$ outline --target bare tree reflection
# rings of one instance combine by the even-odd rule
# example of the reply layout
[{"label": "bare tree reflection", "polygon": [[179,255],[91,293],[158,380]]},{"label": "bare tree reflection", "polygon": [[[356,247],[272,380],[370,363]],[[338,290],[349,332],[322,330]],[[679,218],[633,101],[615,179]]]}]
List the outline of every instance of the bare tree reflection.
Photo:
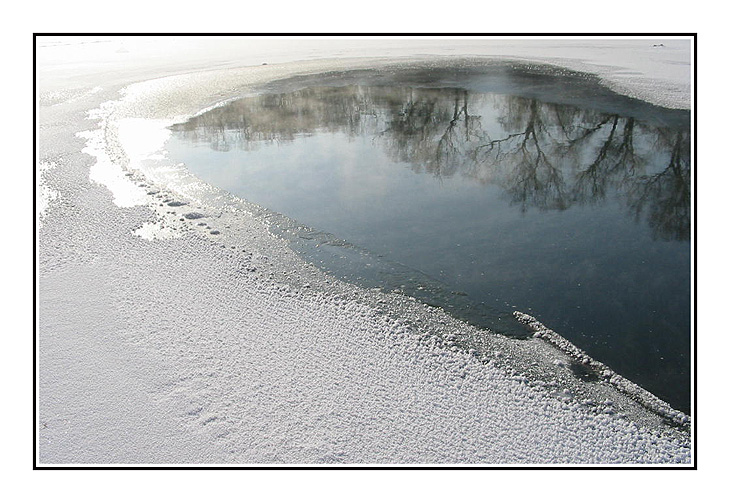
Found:
[{"label": "bare tree reflection", "polygon": [[414,170],[445,178],[460,175],[483,184],[497,185],[503,189],[505,196],[524,211],[534,208],[544,211],[564,210],[576,204],[598,204],[610,197],[621,201],[638,220],[645,216],[655,238],[669,240],[689,240],[690,224],[689,132],[652,127],[633,118],[516,96],[478,94],[455,88],[436,89],[376,86],[348,86],[344,87],[310,88],[286,94],[272,94],[249,97],[209,111],[173,128],[177,133],[197,142],[206,142],[217,151],[238,148],[252,150],[265,143],[286,142],[319,132],[340,133],[352,137],[366,135],[381,144],[390,157]]},{"label": "bare tree reflection", "polygon": [[658,173],[638,177],[627,192],[628,205],[638,220],[643,212],[646,211],[649,224],[655,237],[666,240],[676,240],[685,241],[690,239],[690,188],[691,184],[689,154],[689,134],[685,131],[681,131],[674,134],[674,140],[669,161],[665,169]]},{"label": "bare tree reflection", "polygon": [[500,120],[509,133],[505,136],[483,142],[475,147],[472,157],[478,167],[486,167],[490,166],[502,173],[500,184],[511,197],[512,201],[520,205],[524,212],[529,206],[545,210],[555,209],[563,210],[569,205],[566,184],[562,171],[546,150],[554,144],[547,124],[536,100],[510,100],[508,104],[509,113]]}]

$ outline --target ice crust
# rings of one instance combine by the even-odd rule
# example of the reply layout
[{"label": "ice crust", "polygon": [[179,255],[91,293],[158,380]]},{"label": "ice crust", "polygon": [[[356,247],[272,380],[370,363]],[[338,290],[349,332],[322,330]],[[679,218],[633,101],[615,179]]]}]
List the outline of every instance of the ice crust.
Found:
[{"label": "ice crust", "polygon": [[634,399],[650,410],[660,415],[670,421],[679,425],[687,425],[692,420],[689,416],[672,408],[666,403],[629,380],[618,374],[606,365],[592,358],[586,353],[566,339],[544,325],[532,316],[516,311],[514,314],[518,320],[527,325],[533,330],[535,336],[546,340],[557,347],[573,360],[587,367],[599,377]]},{"label": "ice crust", "polygon": [[[306,264],[269,231],[254,206],[198,181],[182,166],[169,164],[163,152],[164,126],[244,92],[258,82],[291,75],[394,63],[380,60],[337,61],[332,60],[186,74],[129,85],[119,100],[113,92],[95,91],[54,106],[43,120],[50,122],[61,116],[75,119],[65,128],[40,138],[41,161],[54,168],[43,171],[43,186],[55,196],[44,199],[44,224],[39,231],[40,304],[39,315],[39,459],[42,464],[186,463],[205,464],[605,464],[684,464],[693,461],[689,431],[662,422],[668,417],[688,426],[690,418],[668,408],[661,414],[615,385],[622,377],[611,374],[606,382],[584,383],[567,366],[580,350],[560,347],[559,337],[534,319],[522,318],[539,333],[535,339],[518,341],[475,329],[413,299],[345,284]],[[140,142],[130,129],[147,131]]]}]

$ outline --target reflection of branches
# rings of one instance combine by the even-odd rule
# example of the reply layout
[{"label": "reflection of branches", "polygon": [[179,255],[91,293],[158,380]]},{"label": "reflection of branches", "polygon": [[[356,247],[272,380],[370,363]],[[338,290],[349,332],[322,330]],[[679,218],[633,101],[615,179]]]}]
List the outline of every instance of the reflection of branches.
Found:
[{"label": "reflection of branches", "polygon": [[440,123],[445,120],[447,114],[437,97],[431,93],[415,92],[411,88],[405,97],[405,101],[395,114],[387,120],[388,128],[379,135],[388,142],[390,155],[396,160],[402,162],[413,163],[417,166],[423,165],[431,159],[432,139],[437,130]]},{"label": "reflection of branches", "polygon": [[410,89],[406,102],[397,115],[393,114],[388,122],[388,128],[378,135],[393,159],[410,164],[415,171],[424,171],[439,177],[449,177],[464,169],[463,163],[468,144],[475,133],[481,130],[479,118],[469,112],[468,93],[463,90],[416,90]]},{"label": "reflection of branches", "polygon": [[[438,177],[451,177],[457,173],[480,182],[498,185],[524,211],[531,207],[543,210],[563,210],[574,204],[586,204],[603,200],[612,194],[624,199],[637,217],[648,210],[648,221],[660,238],[687,239],[689,226],[689,190],[688,133],[649,128],[632,118],[514,96],[475,95],[461,89],[433,89],[351,86],[331,88],[309,88],[291,93],[255,96],[209,111],[173,129],[195,141],[208,141],[214,149],[226,150],[235,146],[249,150],[264,142],[288,142],[300,136],[322,131],[349,135],[372,135],[394,161],[406,163],[413,171],[424,171]],[[497,118],[486,123],[473,110],[489,114],[498,113]],[[660,174],[652,167],[662,158],[670,159]]]},{"label": "reflection of branches", "polygon": [[[589,139],[596,133],[602,129],[607,123],[613,121],[612,132],[615,130],[618,119],[618,115],[610,115],[612,116],[607,116],[601,120],[596,124],[590,127],[586,127],[582,128],[582,133],[578,136],[576,138],[570,139],[568,143],[572,146],[574,146]],[[571,136],[566,133],[566,137]]]},{"label": "reflection of branches", "polygon": [[[550,161],[542,148],[536,131],[542,128],[542,122],[537,119],[536,107],[533,101],[531,118],[525,131],[524,138],[520,148],[522,155],[522,162],[517,163],[516,176],[516,182],[509,192],[517,196],[516,200],[520,202],[524,212],[526,203],[532,201],[534,205],[541,209],[563,209],[567,208],[564,196],[565,187],[561,171]],[[534,153],[530,153],[528,146],[530,139],[534,149]]]},{"label": "reflection of branches", "polygon": [[667,240],[689,240],[690,234],[690,185],[689,140],[686,132],[678,132],[676,136],[667,167],[659,173],[639,177],[636,183],[632,185],[628,193],[629,206],[638,220],[646,209],[649,223],[656,237]]},{"label": "reflection of branches", "polygon": [[571,141],[571,145],[575,145],[588,139],[610,122],[610,129],[607,137],[600,145],[593,161],[584,169],[580,170],[576,173],[574,191],[576,201],[584,202],[601,200],[605,198],[607,190],[610,186],[615,173],[620,172],[627,158],[633,158],[633,149],[628,153],[629,147],[633,146],[633,139],[626,139],[626,134],[633,132],[633,119],[629,119],[624,129],[624,139],[620,141],[616,140],[619,121],[619,117],[615,115],[600,123],[595,127],[586,130],[584,134],[575,140]]},{"label": "reflection of branches", "polygon": [[451,176],[457,171],[460,151],[459,146],[464,143],[459,137],[458,127],[463,124],[464,132],[464,138],[467,143],[470,135],[470,128],[473,124],[468,113],[468,100],[466,91],[462,91],[460,95],[456,95],[454,99],[453,112],[452,117],[438,141],[435,152],[435,156],[432,171],[436,171],[440,175]]},{"label": "reflection of branches", "polygon": [[547,129],[540,115],[537,100],[529,100],[528,106],[514,107],[520,110],[509,119],[513,127],[520,126],[520,132],[512,133],[504,137],[488,141],[477,146],[473,152],[472,157],[478,164],[496,166],[506,172],[506,181],[505,186],[507,193],[511,195],[513,202],[519,203],[523,211],[531,205],[542,209],[565,209],[567,205],[565,194],[565,182],[561,171],[550,159],[542,145]]}]

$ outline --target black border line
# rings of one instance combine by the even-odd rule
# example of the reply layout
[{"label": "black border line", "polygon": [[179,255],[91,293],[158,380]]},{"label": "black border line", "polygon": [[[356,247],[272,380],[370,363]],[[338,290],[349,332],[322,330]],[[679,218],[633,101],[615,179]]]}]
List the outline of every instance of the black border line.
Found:
[{"label": "black border line", "polygon": [[[697,365],[698,361],[697,350],[698,303],[697,296],[698,249],[697,242],[697,158],[697,79],[698,32],[649,32],[645,33],[629,32],[624,33],[596,32],[553,33],[547,32],[525,33],[500,33],[448,32],[441,33],[413,32],[394,33],[390,32],[292,32],[285,33],[265,32],[234,33],[226,32],[138,32],[33,32],[33,41],[33,232],[33,372],[33,470],[286,470],[492,470],[697,470]],[[300,465],[290,466],[265,465],[259,466],[237,465],[227,466],[163,465],[106,466],[70,466],[38,465],[37,385],[37,356],[36,352],[38,329],[36,304],[38,299],[37,278],[38,253],[37,244],[37,142],[37,39],[41,36],[68,37],[73,36],[129,36],[238,37],[312,37],[316,36],[379,37],[403,38],[416,36],[431,37],[480,37],[484,38],[513,37],[535,38],[540,37],[583,37],[587,38],[608,37],[691,37],[694,47],[692,112],[694,131],[692,139],[694,150],[692,172],[694,176],[693,205],[694,271],[694,370],[694,396],[691,404],[692,432],[692,461],[691,465],[663,466],[642,465],[636,466],[587,465],[529,466],[496,465],[492,466],[384,465],[367,466],[357,465],[329,466]]]},{"label": "black border line", "polygon": [[32,423],[33,435],[33,468],[37,469],[37,432],[39,426],[36,421],[38,417],[37,404],[38,399],[37,390],[37,356],[36,351],[38,327],[37,322],[38,314],[36,308],[36,304],[38,299],[37,282],[38,282],[37,273],[38,262],[37,237],[38,230],[37,225],[37,158],[38,150],[37,146],[38,142],[37,133],[37,98],[36,51],[36,43],[37,37],[34,33],[33,40],[33,81],[32,85],[33,95],[33,104],[32,108],[33,112],[33,165],[32,169],[33,177],[33,255],[33,350],[32,348],[33,360],[33,418]]},{"label": "black border line", "polygon": [[693,371],[694,383],[694,396],[691,413],[693,433],[692,444],[694,448],[693,465],[697,469],[697,403],[698,386],[697,379],[698,375],[697,371],[698,365],[697,341],[698,313],[698,291],[697,287],[698,277],[698,241],[697,237],[698,217],[698,181],[697,164],[698,157],[697,144],[697,87],[698,83],[697,60],[698,53],[697,42],[698,35],[695,33],[693,37],[694,51],[693,71],[694,75],[694,82],[692,106],[693,106],[693,120],[694,132],[692,136],[694,151],[692,172],[694,176],[694,188],[693,192],[694,204],[693,234],[694,240],[694,261],[693,265],[694,271],[694,334],[693,338],[694,348],[694,367]]}]

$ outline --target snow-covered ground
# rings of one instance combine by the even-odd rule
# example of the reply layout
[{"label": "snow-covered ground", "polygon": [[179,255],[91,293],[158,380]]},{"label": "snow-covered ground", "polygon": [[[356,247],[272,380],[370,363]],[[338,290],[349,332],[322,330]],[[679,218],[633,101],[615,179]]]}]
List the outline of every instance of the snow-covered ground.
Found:
[{"label": "snow-covered ground", "polygon": [[[666,425],[655,406],[650,412],[608,382],[582,383],[567,370],[568,355],[542,339],[516,341],[479,331],[411,299],[358,288],[328,277],[302,261],[239,201],[192,178],[183,167],[168,164],[161,149],[167,125],[246,91],[254,84],[281,77],[340,69],[450,62],[462,56],[551,64],[596,75],[610,88],[664,106],[687,109],[691,102],[691,44],[689,39],[539,40],[341,40],[237,39],[183,40],[132,38],[82,43],[39,39],[38,56],[38,274],[38,462],[42,465],[71,464],[487,464],[692,464],[692,430]],[[664,410],[664,417],[692,424],[684,415]]]}]

